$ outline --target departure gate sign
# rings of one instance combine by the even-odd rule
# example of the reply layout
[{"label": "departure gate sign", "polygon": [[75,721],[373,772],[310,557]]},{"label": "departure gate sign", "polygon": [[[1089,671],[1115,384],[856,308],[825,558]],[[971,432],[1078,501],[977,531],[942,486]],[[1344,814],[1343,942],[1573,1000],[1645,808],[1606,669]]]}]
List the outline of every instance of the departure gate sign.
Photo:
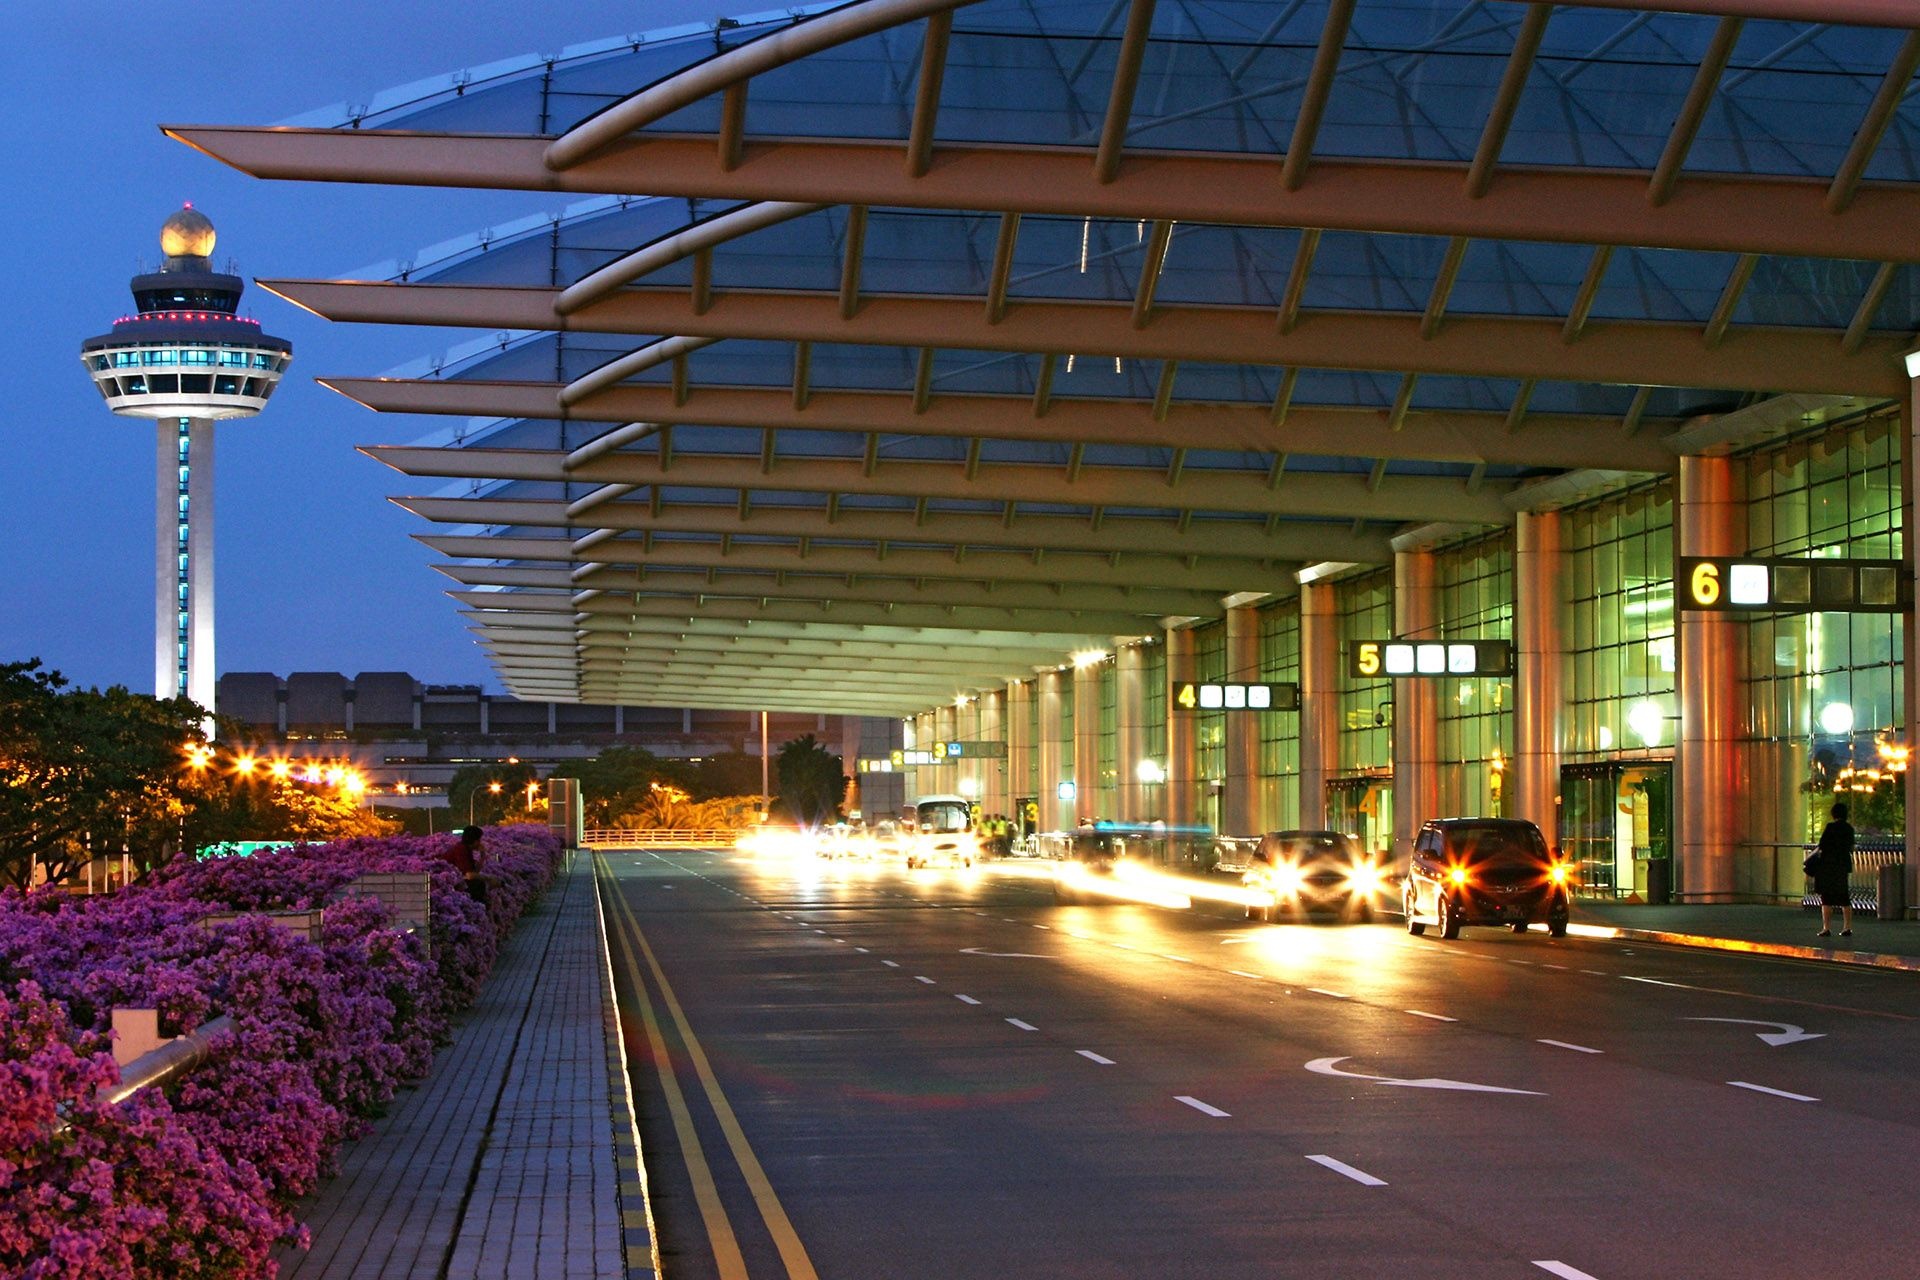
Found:
[{"label": "departure gate sign", "polygon": [[1300,706],[1299,687],[1293,683],[1253,682],[1179,682],[1173,687],[1174,705],[1186,710],[1217,711],[1298,711]]},{"label": "departure gate sign", "polygon": [[1513,643],[1500,640],[1451,641],[1371,640],[1354,642],[1349,647],[1349,676],[1356,679],[1467,677],[1503,677],[1515,674]]},{"label": "departure gate sign", "polygon": [[1896,560],[1842,559],[1775,559],[1719,557],[1678,557],[1676,591],[1681,611],[1796,613],[1823,612],[1902,612],[1911,602],[1911,592],[1902,588],[1903,566]]}]

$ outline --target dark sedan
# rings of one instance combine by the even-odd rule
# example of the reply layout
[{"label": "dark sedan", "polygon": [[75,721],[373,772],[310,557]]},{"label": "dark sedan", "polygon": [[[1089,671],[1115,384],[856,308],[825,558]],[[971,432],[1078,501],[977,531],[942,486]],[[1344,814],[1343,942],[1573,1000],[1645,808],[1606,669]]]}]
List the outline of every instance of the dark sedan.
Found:
[{"label": "dark sedan", "polygon": [[1288,830],[1267,833],[1253,852],[1242,881],[1250,892],[1248,918],[1276,921],[1312,913],[1332,914],[1344,919],[1371,920],[1387,883],[1387,871],[1378,859],[1364,850],[1348,835],[1333,831]]}]

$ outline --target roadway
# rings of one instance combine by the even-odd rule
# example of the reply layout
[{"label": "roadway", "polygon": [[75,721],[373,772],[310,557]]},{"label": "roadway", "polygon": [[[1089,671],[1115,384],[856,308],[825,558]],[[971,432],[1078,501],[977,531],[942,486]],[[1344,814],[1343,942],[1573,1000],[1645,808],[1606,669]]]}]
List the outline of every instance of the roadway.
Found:
[{"label": "roadway", "polygon": [[1229,906],[1055,905],[1040,866],[1009,864],[957,873],[754,859],[735,853],[655,851],[602,857],[604,900],[665,1274],[672,1280],[796,1277],[1369,1277],[1373,1276],[1757,1278],[1840,1268],[1858,1277],[1911,1276],[1920,1247],[1919,975],[1472,927],[1456,942],[1410,937],[1395,922],[1365,926],[1245,924]]}]

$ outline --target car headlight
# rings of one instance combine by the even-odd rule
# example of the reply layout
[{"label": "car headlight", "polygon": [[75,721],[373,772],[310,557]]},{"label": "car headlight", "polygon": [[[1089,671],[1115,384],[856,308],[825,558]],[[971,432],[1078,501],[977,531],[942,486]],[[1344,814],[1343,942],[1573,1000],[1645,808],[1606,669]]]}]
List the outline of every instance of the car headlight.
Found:
[{"label": "car headlight", "polygon": [[1455,866],[1448,869],[1446,877],[1449,883],[1456,886],[1465,886],[1470,879],[1466,868],[1459,866]]},{"label": "car headlight", "polygon": [[1548,876],[1552,884],[1562,886],[1568,884],[1571,878],[1571,869],[1566,863],[1554,863],[1549,867]]},{"label": "car headlight", "polygon": [[1298,895],[1302,884],[1302,874],[1297,866],[1287,863],[1279,863],[1274,867],[1268,881],[1276,898],[1292,898]]},{"label": "car headlight", "polygon": [[1380,868],[1372,863],[1359,863],[1349,868],[1345,879],[1349,888],[1355,894],[1370,895],[1379,891],[1385,879]]}]

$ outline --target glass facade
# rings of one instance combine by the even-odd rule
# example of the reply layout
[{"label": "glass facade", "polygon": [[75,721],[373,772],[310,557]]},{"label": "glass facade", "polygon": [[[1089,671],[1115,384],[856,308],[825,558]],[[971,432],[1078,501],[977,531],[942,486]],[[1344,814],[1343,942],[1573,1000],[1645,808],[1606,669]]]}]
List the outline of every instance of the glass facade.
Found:
[{"label": "glass facade", "polygon": [[[1505,767],[1513,752],[1513,685],[1511,677],[1448,678],[1434,682],[1440,759],[1448,763],[1439,773],[1440,813],[1451,816],[1505,816]],[[1442,638],[1453,640],[1512,640],[1514,603],[1513,536],[1504,532],[1435,552],[1435,581]]]},{"label": "glass facade", "polygon": [[[1259,712],[1258,811],[1261,826],[1266,830],[1295,829],[1299,824],[1300,718],[1298,711]],[[1263,609],[1259,615],[1260,679],[1267,682],[1298,683],[1300,670],[1300,617],[1297,599]]]},{"label": "glass facade", "polygon": [[1339,748],[1337,771],[1342,774],[1391,771],[1394,682],[1385,678],[1370,680],[1345,676],[1346,644],[1359,640],[1391,637],[1394,633],[1392,572],[1389,568],[1334,584],[1340,641]]},{"label": "glass facade", "polygon": [[1099,675],[1099,720],[1097,738],[1098,777],[1095,781],[1097,788],[1093,812],[1104,818],[1116,818],[1120,811],[1118,791],[1119,774],[1118,749],[1118,675],[1116,666],[1111,658],[1101,664]]},{"label": "glass facade", "polygon": [[[1835,798],[1850,802],[1852,822],[1863,840],[1901,835],[1905,826],[1904,782],[1894,764],[1904,768],[1903,619],[1899,614],[1858,612],[1766,615],[1742,621],[1746,633],[1744,750],[1750,779],[1742,828],[1750,848],[1738,862],[1739,893],[1796,895],[1803,845],[1817,835]],[[1902,555],[1901,456],[1897,416],[1888,415],[1756,452],[1744,458],[1748,551],[1755,556],[1896,559]]]}]

